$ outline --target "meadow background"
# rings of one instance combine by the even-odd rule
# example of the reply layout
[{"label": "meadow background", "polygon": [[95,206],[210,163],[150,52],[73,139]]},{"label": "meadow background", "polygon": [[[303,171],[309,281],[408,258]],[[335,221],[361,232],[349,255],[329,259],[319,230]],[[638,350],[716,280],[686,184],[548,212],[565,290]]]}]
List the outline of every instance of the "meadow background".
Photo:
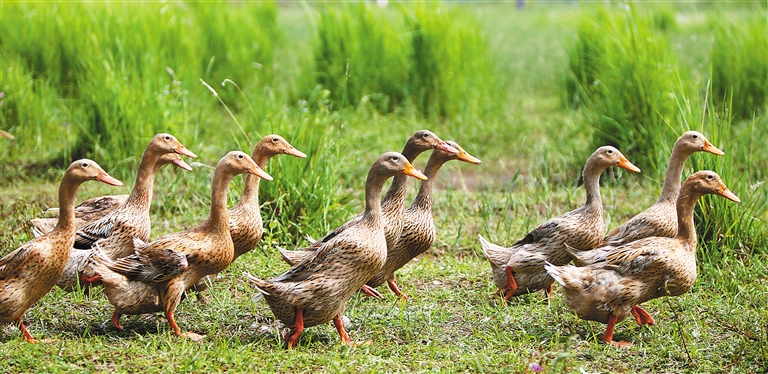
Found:
[{"label": "meadow background", "polygon": [[[249,152],[262,136],[276,132],[310,156],[306,159],[276,156],[266,168],[276,180],[260,184],[265,236],[258,248],[232,265],[213,286],[205,304],[188,297],[176,312],[181,328],[209,335],[202,344],[175,338],[161,315],[125,316],[125,333],[109,326],[110,306],[99,290],[90,297],[54,290],[25,315],[33,336],[46,342],[28,346],[14,326],[0,331],[0,365],[10,371],[432,371],[525,372],[536,362],[548,372],[761,372],[768,366],[768,252],[765,235],[768,126],[765,116],[768,87],[768,13],[765,2],[527,2],[523,10],[513,2],[397,2],[381,8],[374,3],[252,2],[4,2],[0,5],[0,128],[17,136],[14,140],[0,139],[0,250],[2,256],[31,238],[27,221],[56,204],[55,192],[64,168],[75,158],[90,157],[127,185],[118,189],[86,183],[78,198],[129,192],[142,150],[156,132],[171,132],[209,166],[231,149]],[[616,338],[636,343],[625,351],[597,343],[605,325],[578,320],[566,307],[557,288],[549,305],[540,293],[505,302],[495,296],[488,265],[476,241],[479,233],[500,244],[511,244],[541,222],[584,204],[584,192],[578,181],[584,162],[599,145],[614,144],[644,171],[637,176],[610,169],[601,180],[606,223],[610,229],[652,204],[658,197],[671,147],[680,133],[692,129],[702,131],[726,156],[692,155],[683,176],[705,167],[717,171],[743,203],[705,196],[697,208],[699,279],[693,291],[679,298],[654,300],[645,308],[656,317],[657,326],[640,328],[631,319],[618,324]],[[484,162],[478,166],[450,162],[442,169],[434,196],[438,239],[433,249],[398,272],[399,285],[410,298],[404,303],[387,292],[386,302],[354,297],[348,305],[351,338],[374,344],[353,349],[340,345],[332,325],[306,330],[297,350],[286,351],[267,305],[250,301],[254,291],[244,280],[243,270],[266,278],[286,270],[273,246],[305,245],[304,235],[320,236],[362,210],[363,181],[369,165],[384,151],[401,150],[407,137],[421,128],[457,142]],[[207,215],[212,170],[199,166],[191,173],[165,168],[158,174],[152,211],[154,237],[192,226]],[[244,181],[238,177],[231,187],[230,202],[237,201]],[[427,155],[415,161],[423,169]]]}]

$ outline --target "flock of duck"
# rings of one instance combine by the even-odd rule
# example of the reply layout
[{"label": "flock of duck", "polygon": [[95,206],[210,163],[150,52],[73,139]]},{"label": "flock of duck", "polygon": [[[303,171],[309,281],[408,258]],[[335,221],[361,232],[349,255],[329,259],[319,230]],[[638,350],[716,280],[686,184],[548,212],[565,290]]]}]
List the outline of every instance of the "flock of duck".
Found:
[{"label": "flock of duck", "polygon": [[[210,216],[198,226],[150,241],[150,209],[155,175],[163,165],[173,164],[182,169],[192,170],[180,156],[197,157],[170,134],[158,134],[151,140],[142,157],[131,194],[99,197],[75,206],[75,192],[82,183],[93,179],[114,186],[123,185],[92,160],[80,159],[69,166],[60,182],[58,218],[32,219],[34,239],[0,259],[0,324],[17,323],[26,341],[36,343],[22,320],[23,314],[55,286],[68,290],[101,286],[114,309],[111,323],[121,331],[121,315],[163,312],[175,334],[199,341],[204,336],[180,330],[173,314],[188,289],[203,292],[216,275],[242,255],[254,249],[263,235],[263,224],[259,209],[258,191],[260,179],[273,180],[264,170],[271,157],[282,154],[307,157],[279,135],[267,135],[255,146],[251,155],[238,151],[229,152],[217,163],[212,180]],[[612,146],[599,147],[588,159],[583,174],[586,196],[586,205],[541,224],[508,249],[480,237],[481,246],[491,265],[494,282],[505,299],[543,289],[549,298],[554,281],[563,286],[566,304],[581,318],[608,324],[603,341],[622,347],[630,343],[612,341],[614,325],[631,314],[639,325],[656,323],[639,304],[658,297],[680,295],[690,290],[696,279],[695,249],[697,245],[692,213],[698,198],[705,194],[717,194],[735,202],[739,200],[713,171],[698,171],[681,183],[682,167],[690,154],[700,151],[724,155],[699,132],[684,132],[674,145],[661,196],[653,206],[605,235],[599,179],[602,172],[613,165],[635,172],[641,171]],[[444,141],[430,131],[420,130],[408,139],[402,153],[386,152],[370,167],[365,186],[364,211],[302,250],[279,250],[290,269],[269,280],[246,274],[279,321],[291,329],[283,336],[289,348],[295,347],[305,328],[333,321],[344,344],[354,345],[341,322],[346,302],[359,290],[371,297],[384,298],[375,288],[386,283],[398,297],[407,298],[396,285],[394,273],[414,258],[428,250],[435,241],[436,232],[432,214],[432,186],[442,164],[455,159],[476,165],[481,162],[453,141]],[[243,195],[235,207],[226,209],[229,182],[238,174],[247,174]],[[409,207],[405,208],[407,177],[421,180],[420,190]],[[417,155],[432,150],[423,173],[411,166]],[[380,195],[388,178],[394,178],[383,200]]]}]

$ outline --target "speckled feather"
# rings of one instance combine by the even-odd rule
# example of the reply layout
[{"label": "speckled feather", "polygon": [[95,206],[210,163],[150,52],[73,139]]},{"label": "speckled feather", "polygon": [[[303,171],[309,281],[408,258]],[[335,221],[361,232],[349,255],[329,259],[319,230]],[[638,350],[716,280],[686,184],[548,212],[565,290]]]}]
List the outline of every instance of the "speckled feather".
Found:
[{"label": "speckled feather", "polygon": [[583,319],[608,323],[608,319],[612,314],[620,321],[629,316],[634,306],[649,300],[665,296],[677,296],[688,292],[693,286],[697,277],[696,256],[695,252],[697,243],[693,217],[693,212],[697,200],[704,194],[718,194],[734,201],[738,201],[737,197],[730,192],[716,173],[709,171],[700,171],[689,177],[682,187],[677,204],[678,232],[674,238],[662,237],[649,237],[620,246],[599,261],[584,267],[547,265],[547,271],[564,287],[566,304]]}]

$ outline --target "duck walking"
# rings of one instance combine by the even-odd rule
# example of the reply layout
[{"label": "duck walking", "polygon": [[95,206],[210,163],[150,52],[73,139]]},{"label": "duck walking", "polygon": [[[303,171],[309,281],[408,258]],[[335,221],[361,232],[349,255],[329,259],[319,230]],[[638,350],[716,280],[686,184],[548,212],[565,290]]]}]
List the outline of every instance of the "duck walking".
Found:
[{"label": "duck walking", "polygon": [[74,204],[76,191],[82,183],[91,180],[97,180],[112,186],[119,186],[123,183],[107,174],[94,160],[82,159],[72,163],[65,172],[59,187],[59,205],[63,210],[58,219],[58,223],[53,231],[27,243],[0,259],[0,324],[18,323],[25,340],[31,343],[36,343],[22,321],[23,313],[50,291],[63,272],[72,246],[74,242],[76,229],[75,222]]},{"label": "duck walking", "polygon": [[386,262],[381,271],[365,284],[372,288],[378,287],[386,282],[391,290],[398,296],[407,299],[406,295],[402,293],[395,282],[394,273],[414,258],[428,250],[436,240],[436,231],[432,214],[432,190],[437,173],[444,163],[453,160],[458,160],[477,165],[481,163],[479,159],[466,152],[463,148],[453,141],[445,141],[450,146],[458,150],[458,155],[438,149],[433,151],[424,170],[427,180],[421,182],[420,188],[409,208],[404,211],[403,228],[400,236],[393,248],[388,248]]},{"label": "duck walking", "polygon": [[407,175],[423,180],[428,178],[413,167],[403,155],[393,152],[388,152],[379,157],[369,171],[366,183],[366,197],[365,210],[359,219],[346,225],[345,229],[324,241],[322,246],[280,276],[266,282],[247,273],[248,278],[264,297],[276,318],[292,329],[284,336],[289,348],[293,348],[305,328],[333,320],[343,343],[352,344],[341,322],[346,303],[353,294],[381,269],[386,260],[387,249],[382,208],[380,198],[384,183],[387,179],[396,175]]},{"label": "duck walking", "polygon": [[640,172],[639,168],[630,163],[619,150],[611,146],[604,146],[597,149],[588,159],[583,172],[583,178],[586,191],[586,202],[584,206],[558,217],[553,218],[538,226],[508,249],[492,243],[480,236],[481,246],[491,265],[494,282],[504,294],[506,299],[543,289],[549,297],[554,279],[548,275],[544,268],[545,261],[562,266],[570,261],[570,257],[565,250],[566,243],[580,250],[590,250],[601,242],[605,231],[602,213],[602,203],[599,185],[599,177],[607,167],[616,166],[635,172]]},{"label": "duck walking", "polygon": [[205,276],[218,273],[228,267],[234,256],[234,249],[229,230],[227,206],[227,194],[229,182],[238,174],[249,173],[268,180],[273,180],[246,153],[234,151],[224,156],[218,163],[213,175],[211,198],[211,211],[207,220],[195,227],[181,232],[169,234],[149,243],[135,239],[135,254],[114,261],[96,245],[96,254],[92,260],[92,266],[104,286],[104,291],[115,310],[111,319],[116,328],[123,329],[118,319],[124,314],[143,314],[163,311],[176,336],[185,336],[198,341],[204,337],[190,331],[182,333],[174,318],[174,313],[185,291]]},{"label": "duck walking", "polygon": [[546,271],[564,287],[566,305],[582,319],[596,321],[608,324],[602,341],[621,347],[631,346],[626,342],[612,341],[615,324],[632,314],[639,325],[654,323],[653,319],[637,306],[642,302],[665,296],[679,296],[689,291],[693,286],[697,277],[696,254],[697,240],[694,223],[693,213],[697,200],[705,194],[716,194],[734,202],[740,202],[739,198],[729,190],[715,172],[707,170],[696,173],[687,178],[680,191],[676,206],[678,227],[676,237],[651,237],[638,240],[616,248],[599,261],[585,267],[546,265]]}]

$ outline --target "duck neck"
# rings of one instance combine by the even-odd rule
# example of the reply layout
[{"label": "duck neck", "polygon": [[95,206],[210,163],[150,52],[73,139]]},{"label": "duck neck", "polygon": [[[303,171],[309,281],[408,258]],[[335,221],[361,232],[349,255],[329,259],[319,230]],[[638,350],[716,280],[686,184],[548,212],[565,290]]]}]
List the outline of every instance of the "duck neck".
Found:
[{"label": "duck neck", "polygon": [[418,207],[427,210],[431,210],[433,201],[432,198],[432,190],[437,173],[439,170],[447,160],[443,158],[435,157],[438,153],[433,153],[428,162],[424,170],[424,174],[429,178],[422,181],[418,192],[411,205],[414,207]]},{"label": "duck neck", "polygon": [[[402,206],[405,202],[406,188],[408,177],[405,175],[399,174],[393,177],[393,180],[383,200],[384,205],[393,204]],[[415,159],[422,152],[417,151],[413,148],[406,145],[401,154],[412,164]]]},{"label": "duck neck", "polygon": [[365,209],[363,213],[363,220],[367,221],[374,224],[380,224],[383,222],[382,217],[381,194],[384,184],[387,178],[383,178],[374,174],[373,170],[371,170],[368,175],[366,182],[366,188],[365,197],[366,201],[365,205]]},{"label": "duck neck", "polygon": [[74,235],[76,230],[75,207],[75,195],[80,183],[73,181],[70,177],[65,174],[59,188],[59,204],[60,210],[57,224],[54,230],[55,232],[64,233],[64,235]]},{"label": "duck neck", "polygon": [[132,190],[124,205],[137,207],[144,210],[148,210],[151,203],[153,192],[153,187],[155,176],[161,165],[158,165],[158,157],[146,151],[145,151],[140,162],[136,179]]},{"label": "duck neck", "polygon": [[676,238],[686,243],[689,250],[695,250],[697,244],[697,240],[694,222],[694,211],[696,203],[703,194],[695,193],[687,188],[682,188],[680,191],[680,195],[677,201],[678,230]]},{"label": "duck neck", "polygon": [[209,218],[207,222],[207,226],[209,230],[214,231],[224,228],[228,228],[227,196],[229,184],[234,177],[231,173],[226,172],[223,168],[217,168],[214,173],[212,182],[211,203],[211,209]]},{"label": "duck neck", "polygon": [[663,185],[661,195],[658,202],[666,202],[675,203],[677,200],[680,192],[682,171],[686,160],[690,155],[690,153],[686,153],[679,147],[674,147],[670,158],[668,167]]},{"label": "duck neck", "polygon": [[[243,194],[238,204],[239,206],[250,205],[254,205],[258,206],[259,202],[258,197],[260,178],[258,176],[251,174],[247,174]],[[259,149],[255,149],[251,156],[260,168],[264,170],[268,161],[275,155],[271,154],[267,154]]]},{"label": "duck neck", "polygon": [[590,159],[584,169],[583,174],[583,179],[586,192],[586,206],[602,211],[602,203],[599,184],[600,176],[605,169],[606,168],[601,168],[594,164],[593,160]]}]

